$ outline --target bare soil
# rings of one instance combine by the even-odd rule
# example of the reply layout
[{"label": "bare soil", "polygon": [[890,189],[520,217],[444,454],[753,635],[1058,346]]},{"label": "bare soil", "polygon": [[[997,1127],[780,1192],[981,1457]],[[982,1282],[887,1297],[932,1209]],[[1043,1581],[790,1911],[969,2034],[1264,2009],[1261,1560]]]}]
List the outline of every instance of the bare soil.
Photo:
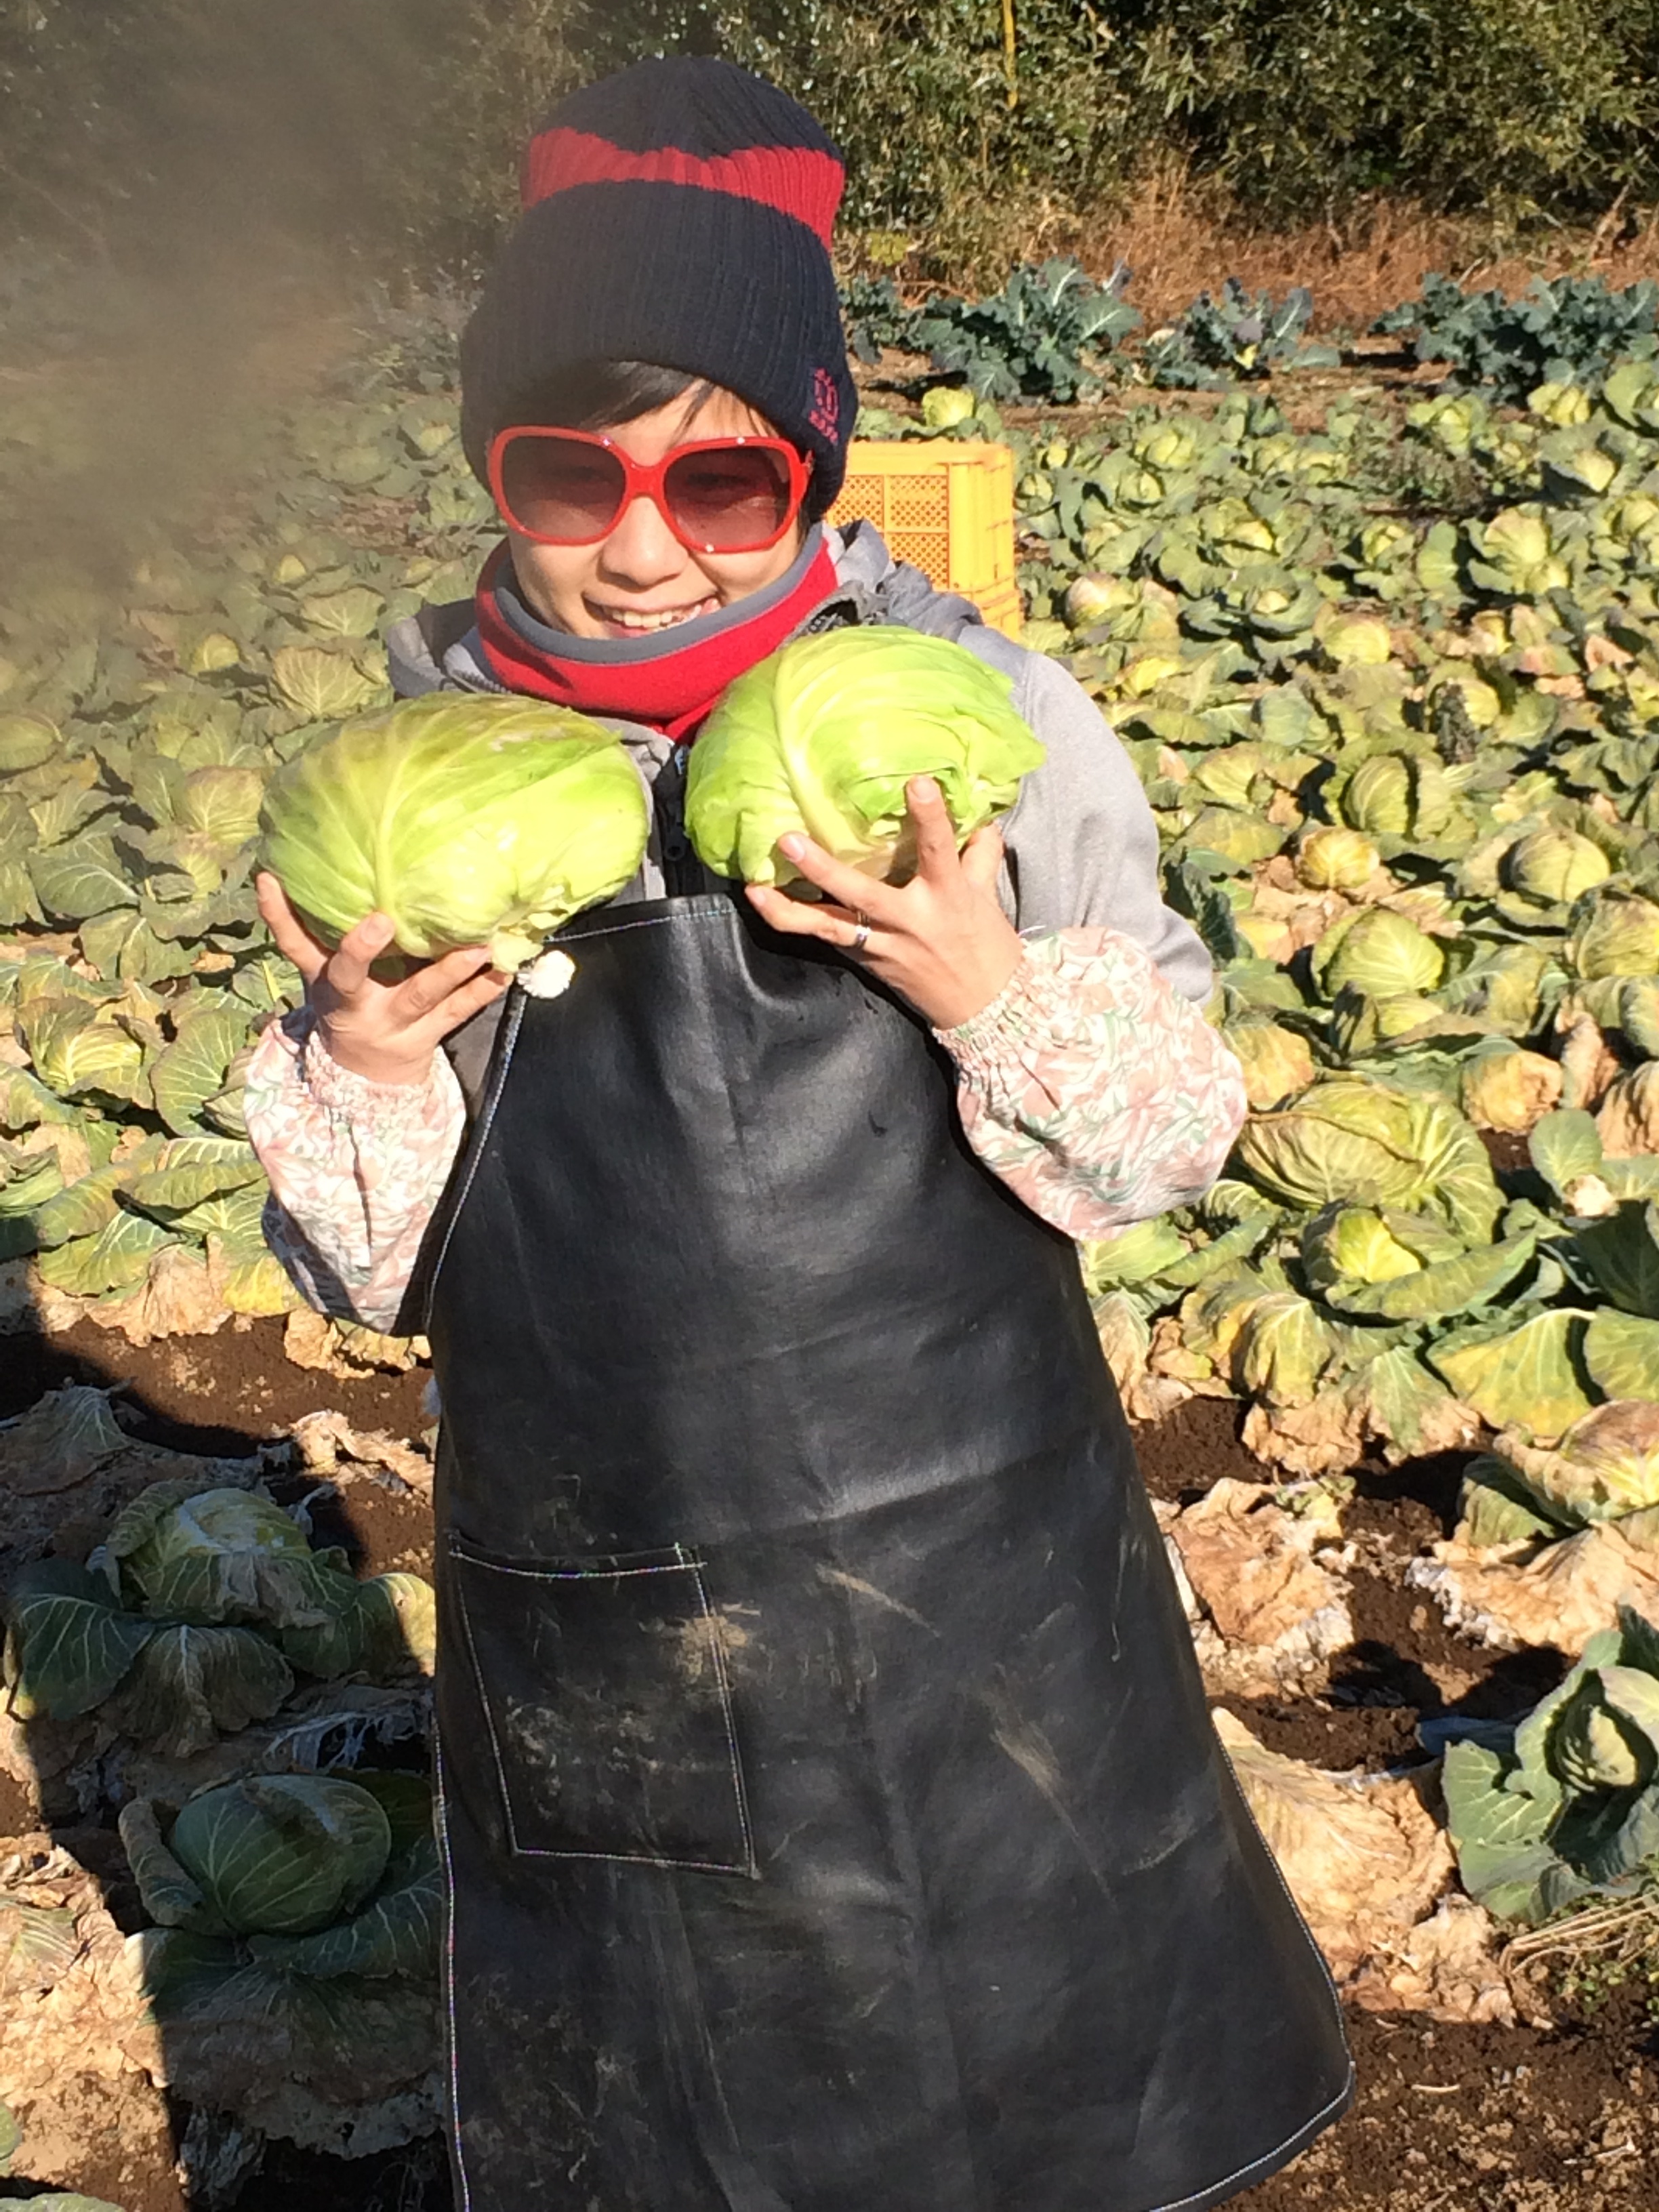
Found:
[{"label": "bare soil", "polygon": [[229,1322],[213,1335],[172,1338],[139,1348],[88,1320],[51,1337],[27,1333],[0,1337],[0,1419],[21,1411],[46,1392],[71,1382],[118,1388],[123,1406],[138,1417],[135,1431],[151,1441],[209,1455],[246,1455],[307,1413],[326,1407],[343,1413],[354,1426],[412,1437],[428,1424],[419,1407],[427,1376],[423,1371],[338,1378],[294,1365],[283,1354],[282,1320],[260,1318],[241,1325]]},{"label": "bare soil", "polygon": [[[1658,2204],[1659,2031],[1631,1991],[1618,1991],[1596,2011],[1565,2004],[1544,1990],[1553,2025],[1444,2027],[1413,2016],[1351,2018],[1359,2084],[1352,2112],[1288,2170],[1236,2201],[1249,2212],[1652,2212]],[[1448,1454],[1390,1469],[1379,1462],[1361,1463],[1345,1525],[1360,1555],[1352,1578],[1356,1635],[1322,1697],[1224,1700],[1270,1747],[1336,1768],[1395,1766],[1420,1759],[1419,1721],[1445,1711],[1503,1716],[1523,1711],[1558,1679],[1565,1662],[1556,1653],[1493,1654],[1457,1638],[1401,1578],[1405,1562],[1450,1528],[1466,1454]],[[0,1366],[0,1417],[66,1381],[120,1384],[125,1402],[153,1440],[196,1450],[246,1453],[302,1413],[331,1405],[360,1426],[411,1436],[423,1427],[422,1371],[342,1381],[293,1367],[283,1355],[280,1322],[137,1350],[87,1324],[64,1337],[6,1339]],[[431,2142],[349,2164],[273,2145],[236,2202],[242,2212],[453,2212],[442,2147]],[[1143,1474],[1154,1496],[1178,1502],[1199,1497],[1222,1476],[1261,1481],[1267,1474],[1239,1442],[1240,1407],[1197,1397],[1135,1437]],[[431,1518],[420,1502],[358,1484],[319,1515],[319,1535],[348,1544],[365,1571],[431,1566]],[[191,2212],[175,2172],[137,2142],[90,2142],[81,2187],[131,2212]],[[135,1905],[117,1838],[106,1829],[81,1828],[63,1838],[105,1883],[115,1917],[130,1923]],[[40,2193],[37,2185],[0,2180],[0,2201]],[[0,1784],[0,1833],[8,1832],[7,1802]]]}]

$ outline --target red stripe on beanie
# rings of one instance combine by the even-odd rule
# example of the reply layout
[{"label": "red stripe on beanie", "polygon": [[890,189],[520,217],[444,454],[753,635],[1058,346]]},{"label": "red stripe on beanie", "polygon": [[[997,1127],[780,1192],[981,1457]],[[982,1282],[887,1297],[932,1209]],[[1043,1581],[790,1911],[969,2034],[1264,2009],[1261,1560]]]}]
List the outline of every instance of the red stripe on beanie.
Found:
[{"label": "red stripe on beanie", "polygon": [[756,146],[730,155],[702,158],[671,147],[630,152],[595,134],[562,126],[544,130],[532,141],[525,160],[521,202],[526,210],[560,191],[584,185],[629,181],[666,182],[716,191],[767,205],[805,224],[829,246],[844,180],[842,164],[830,153],[802,147]]}]

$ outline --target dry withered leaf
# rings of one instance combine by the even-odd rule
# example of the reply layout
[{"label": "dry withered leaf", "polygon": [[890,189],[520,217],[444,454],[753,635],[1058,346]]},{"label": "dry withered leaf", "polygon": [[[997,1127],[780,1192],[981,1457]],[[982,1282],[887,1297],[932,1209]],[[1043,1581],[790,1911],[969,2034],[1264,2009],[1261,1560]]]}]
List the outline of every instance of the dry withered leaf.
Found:
[{"label": "dry withered leaf", "polygon": [[1648,1061],[1638,1068],[1620,1074],[1609,1085],[1595,1118],[1605,1154],[1614,1158],[1659,1154],[1659,1061]]},{"label": "dry withered leaf", "polygon": [[425,1338],[389,1335],[362,1327],[337,1322],[309,1308],[297,1308],[288,1315],[284,1329],[284,1354],[295,1365],[343,1379],[356,1378],[369,1371],[406,1372],[428,1354]]},{"label": "dry withered leaf", "polygon": [[1605,1523],[1546,1545],[1471,1546],[1453,1539],[1434,1544],[1431,1558],[1413,1560],[1405,1572],[1407,1584],[1427,1593],[1437,1603],[1450,1627],[1495,1650],[1548,1645],[1574,1654],[1599,1630],[1616,1625],[1619,1606],[1627,1604],[1651,1619],[1659,1610],[1659,1554],[1638,1548],[1621,1534],[1616,1523]]},{"label": "dry withered leaf", "polygon": [[1620,1072],[1620,1063],[1592,1016],[1582,1012],[1570,1020],[1559,1054],[1563,1077],[1562,1107],[1595,1109]]},{"label": "dry withered leaf", "polygon": [[82,1481],[101,1464],[126,1449],[130,1441],[110,1412],[108,1391],[72,1383],[42,1398],[24,1413],[0,1425],[0,1486],[21,1496],[33,1496],[64,1491]]},{"label": "dry withered leaf", "polygon": [[294,1424],[291,1432],[306,1471],[337,1481],[358,1475],[376,1479],[379,1474],[392,1478],[392,1486],[429,1496],[434,1474],[431,1460],[411,1444],[380,1431],[361,1431],[353,1428],[341,1413],[325,1410],[306,1415]]},{"label": "dry withered leaf", "polygon": [[218,1279],[202,1254],[179,1244],[162,1249],[152,1261],[144,1284],[128,1298],[100,1304],[94,1316],[101,1326],[118,1332],[137,1347],[171,1336],[213,1334],[231,1317]]},{"label": "dry withered leaf", "polygon": [[1508,1979],[1499,1962],[1498,1929],[1489,1912],[1468,1898],[1455,1893],[1443,1897],[1432,1914],[1398,1939],[1382,1939],[1347,1991],[1352,2001],[1373,2013],[1420,2012],[1442,2021],[1515,2023],[1517,2013]]},{"label": "dry withered leaf", "polygon": [[1178,1562],[1200,1662],[1212,1686],[1248,1693],[1286,1686],[1318,1671],[1330,1656],[1353,1640],[1345,1580],[1313,1554],[1329,1545],[1337,1532],[1329,1516],[1292,1515],[1261,1486],[1224,1477],[1203,1497],[1182,1510],[1160,1506],[1158,1515]]},{"label": "dry withered leaf", "polygon": [[1127,1400],[1146,1374],[1150,1342],[1147,1327],[1127,1297],[1121,1294],[1103,1298],[1095,1307],[1095,1319],[1099,1341],[1121,1396]]},{"label": "dry withered leaf", "polygon": [[1313,1476],[1341,1471],[1353,1465],[1363,1454],[1367,1430],[1363,1413],[1341,1391],[1324,1391],[1305,1407],[1273,1408],[1259,1402],[1250,1405],[1243,1426],[1242,1439],[1247,1449],[1266,1463],[1297,1476]]},{"label": "dry withered leaf", "polygon": [[1218,1709],[1212,1717],[1255,1818],[1338,1983],[1352,1982],[1379,1948],[1397,1943],[1431,1911],[1451,1881],[1454,1863],[1450,1843],[1437,1826],[1413,1777],[1335,1773],[1266,1749],[1235,1717]]},{"label": "dry withered leaf", "polygon": [[169,2116],[161,2087],[165,2071],[161,2035],[148,2018],[135,1954],[106,1910],[97,1881],[47,1835],[38,1834],[0,1843],[0,1910],[39,1916],[37,1925],[69,1930],[68,1942],[40,1942],[0,1946],[0,2100],[10,2107],[22,2128],[31,2179],[72,2186],[84,2169],[88,2144],[104,2137],[131,2148],[153,2139],[160,2164],[171,2164]]}]

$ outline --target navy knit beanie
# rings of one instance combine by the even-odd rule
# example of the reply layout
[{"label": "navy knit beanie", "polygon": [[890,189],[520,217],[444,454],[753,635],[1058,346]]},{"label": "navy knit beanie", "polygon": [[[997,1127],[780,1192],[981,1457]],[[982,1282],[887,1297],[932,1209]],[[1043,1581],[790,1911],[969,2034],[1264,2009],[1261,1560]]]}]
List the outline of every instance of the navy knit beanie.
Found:
[{"label": "navy knit beanie", "polygon": [[856,407],[829,247],[845,171],[838,150],[804,109],[777,89],[720,59],[684,57],[645,61],[566,98],[532,141],[524,166],[521,213],[463,336],[463,439],[472,469],[483,481],[488,444],[516,398],[560,371],[588,361],[640,361],[710,380],[747,400],[815,463],[809,507],[822,514],[840,488]]}]

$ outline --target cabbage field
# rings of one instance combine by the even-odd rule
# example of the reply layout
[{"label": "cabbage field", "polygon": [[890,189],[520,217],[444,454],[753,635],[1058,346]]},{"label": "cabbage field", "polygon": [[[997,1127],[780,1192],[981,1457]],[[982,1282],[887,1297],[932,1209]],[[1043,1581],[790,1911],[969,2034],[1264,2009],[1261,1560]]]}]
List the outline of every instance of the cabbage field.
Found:
[{"label": "cabbage field", "polygon": [[[1229,1753],[1344,1991],[1372,2018],[1433,2020],[1449,2034],[1542,2034],[1565,1987],[1646,1985],[1659,1940],[1659,365],[1637,350],[1500,403],[1499,388],[1338,375],[1291,330],[1281,375],[1263,386],[1231,302],[1227,362],[1177,390],[996,412],[986,378],[933,385],[920,407],[871,392],[867,435],[1007,438],[1015,447],[1028,641],[1065,659],[1122,736],[1164,832],[1167,892],[1217,958],[1213,1014],[1244,1063],[1253,1112],[1224,1178],[1201,1203],[1083,1252],[1103,1345],[1133,1419]],[[216,518],[149,546],[113,577],[40,564],[0,581],[0,1344],[95,1346],[106,1376],[252,1340],[302,1364],[321,1408],[236,1457],[179,1449],[105,1389],[72,1383],[0,1423],[9,1632],[0,1773],[19,1809],[0,1872],[0,2172],[67,2190],[118,2177],[118,2136],[133,2160],[124,2212],[255,2203],[262,2161],[411,2154],[436,2126],[435,1881],[422,1747],[430,1591],[413,1566],[355,1572],[335,1522],[429,1498],[426,1444],[350,1425],[337,1402],[423,1350],[303,1314],[258,1233],[264,1188],[239,1103],[251,1042],[298,990],[255,915],[251,842],[267,780],[341,718],[386,700],[385,628],[422,603],[465,594],[495,533],[460,453],[446,354],[436,341],[386,345],[283,408]],[[27,509],[70,433],[46,380],[10,401],[0,438],[0,505]],[[1304,2198],[1291,2175],[1256,2193],[1260,2206],[1413,2204],[1327,2167]],[[1377,1647],[1395,1668],[1358,1689],[1352,1654]],[[1383,1528],[1379,1498],[1442,1502]],[[1640,2182],[1619,2153],[1597,2186]]]},{"label": "cabbage field", "polygon": [[1054,619],[1031,625],[1098,698],[1131,750],[1164,834],[1168,896],[1203,933],[1220,966],[1217,1017],[1243,1061],[1254,1112],[1227,1176],[1200,1206],[1091,1252],[1087,1266],[1120,1383],[1152,1406],[1183,1388],[1248,1396],[1247,1439],[1268,1462],[1307,1476],[1345,1467],[1370,1442],[1400,1455],[1472,1442],[1487,1430],[1527,1443],[1480,1478],[1468,1516],[1485,1541],[1600,1524],[1659,1504],[1659,370],[1644,360],[1615,370],[1601,392],[1542,386],[1525,415],[1496,416],[1477,395],[1444,395],[1409,409],[1404,443],[1462,473],[1477,511],[1426,520],[1365,493],[1376,427],[1354,397],[1299,434],[1271,402],[1231,397],[1208,418],[1140,410],[1100,437],[1036,439],[1020,489]]}]

